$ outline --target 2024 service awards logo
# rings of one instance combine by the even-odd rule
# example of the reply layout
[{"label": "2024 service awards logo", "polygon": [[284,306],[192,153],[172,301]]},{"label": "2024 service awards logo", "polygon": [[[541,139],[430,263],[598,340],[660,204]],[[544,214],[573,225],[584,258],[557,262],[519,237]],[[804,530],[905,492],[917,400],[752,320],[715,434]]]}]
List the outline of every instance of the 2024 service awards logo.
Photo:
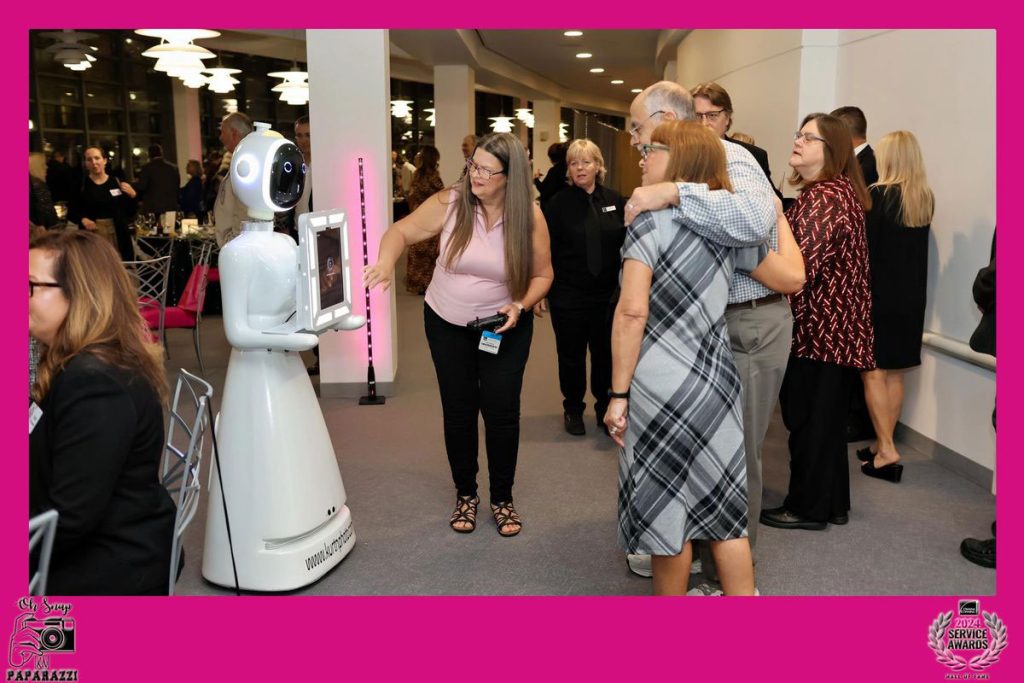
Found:
[{"label": "2024 service awards logo", "polygon": [[979,600],[958,600],[958,611],[940,612],[929,628],[928,646],[935,653],[937,661],[951,670],[945,677],[950,680],[967,679],[983,680],[989,678],[989,674],[983,672],[999,660],[999,655],[1007,647],[1007,631],[1004,622],[993,612],[981,612]]}]

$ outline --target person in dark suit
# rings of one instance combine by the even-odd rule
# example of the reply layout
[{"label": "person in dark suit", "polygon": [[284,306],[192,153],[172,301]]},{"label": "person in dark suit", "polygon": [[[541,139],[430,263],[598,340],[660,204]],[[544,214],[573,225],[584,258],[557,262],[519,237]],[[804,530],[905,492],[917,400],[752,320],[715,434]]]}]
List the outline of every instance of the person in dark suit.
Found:
[{"label": "person in dark suit", "polygon": [[163,158],[162,147],[158,144],[152,144],[148,149],[150,161],[142,167],[138,179],[133,185],[146,213],[154,213],[158,215],[170,211],[177,212],[179,208],[179,191],[180,175],[177,167]]},{"label": "person in dark suit", "polygon": [[[830,113],[844,122],[849,129],[856,156],[864,177],[865,184],[869,187],[878,182],[879,178],[874,151],[866,140],[867,120],[862,110],[855,106],[843,106]],[[847,441],[852,442],[873,439],[877,436],[874,429],[866,403],[862,380],[858,375],[851,398],[847,424]]]},{"label": "person in dark suit", "polygon": [[691,92],[693,99],[695,114],[702,124],[711,129],[721,138],[726,141],[740,146],[749,151],[764,172],[777,196],[782,199],[781,193],[772,181],[769,161],[767,151],[753,144],[734,139],[727,134],[732,124],[733,111],[731,98],[726,90],[720,85],[714,82],[706,82],[698,85]]},{"label": "person in dark suit", "polygon": [[167,392],[161,349],[144,335],[145,325],[138,311],[135,290],[112,245],[97,233],[82,231],[49,231],[29,243],[30,335],[43,346],[30,403],[29,515],[55,509],[59,514],[47,590],[56,595],[154,595],[167,593],[176,506],[158,478],[158,470],[163,448],[163,405]]},{"label": "person in dark suit", "polygon": [[552,165],[542,180],[538,171],[535,175],[534,184],[538,191],[541,209],[546,212],[549,202],[560,192],[569,187],[568,180],[568,168],[566,158],[569,143],[554,143],[547,149],[547,154]]},{"label": "person in dark suit", "polygon": [[56,149],[47,163],[46,176],[45,180],[50,190],[53,202],[60,202],[73,203],[77,198],[77,191],[81,183],[79,176],[76,172],[67,162],[64,153]]},{"label": "person in dark suit", "polygon": [[865,115],[860,108],[853,106],[845,106],[832,111],[831,115],[838,117],[849,127],[853,145],[867,185],[869,186],[877,182],[879,178],[874,151],[867,142],[866,135],[867,124]]}]

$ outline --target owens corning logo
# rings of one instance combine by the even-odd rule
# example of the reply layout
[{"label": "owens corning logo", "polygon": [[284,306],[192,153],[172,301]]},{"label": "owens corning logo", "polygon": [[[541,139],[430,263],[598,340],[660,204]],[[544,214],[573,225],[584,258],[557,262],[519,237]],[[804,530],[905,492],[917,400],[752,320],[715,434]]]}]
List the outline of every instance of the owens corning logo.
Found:
[{"label": "owens corning logo", "polygon": [[50,669],[50,656],[75,653],[76,628],[75,620],[68,616],[72,606],[67,603],[51,603],[45,598],[22,597],[17,603],[20,613],[16,616],[9,646],[8,661],[11,668],[6,670],[5,681],[78,681],[78,669]]},{"label": "owens corning logo", "polygon": [[942,613],[933,621],[929,629],[928,645],[936,656],[936,661],[950,669],[953,673],[948,673],[945,679],[976,679],[983,680],[989,677],[987,673],[979,673],[999,661],[999,655],[1007,646],[1007,627],[996,614],[981,611],[979,600],[959,600],[955,619],[953,611]]}]

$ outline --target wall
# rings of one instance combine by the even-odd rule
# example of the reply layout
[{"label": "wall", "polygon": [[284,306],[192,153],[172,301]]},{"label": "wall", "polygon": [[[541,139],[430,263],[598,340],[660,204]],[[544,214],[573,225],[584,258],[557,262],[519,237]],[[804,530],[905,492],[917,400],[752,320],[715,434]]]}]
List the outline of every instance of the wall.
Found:
[{"label": "wall", "polygon": [[[925,327],[930,330],[966,342],[980,317],[971,298],[971,284],[978,269],[987,263],[995,215],[995,32],[990,30],[892,31],[714,31],[692,31],[677,47],[678,82],[689,87],[706,80],[716,80],[730,92],[737,113],[733,128],[752,134],[769,153],[776,185],[786,171],[792,133],[807,110],[854,104],[866,111],[870,143],[893,129],[910,129],[922,144],[930,182],[938,200],[929,255],[929,298]],[[995,441],[989,418],[995,391],[995,375],[925,349],[922,368],[908,374],[906,403],[902,419],[908,427],[990,469],[994,466]]]}]

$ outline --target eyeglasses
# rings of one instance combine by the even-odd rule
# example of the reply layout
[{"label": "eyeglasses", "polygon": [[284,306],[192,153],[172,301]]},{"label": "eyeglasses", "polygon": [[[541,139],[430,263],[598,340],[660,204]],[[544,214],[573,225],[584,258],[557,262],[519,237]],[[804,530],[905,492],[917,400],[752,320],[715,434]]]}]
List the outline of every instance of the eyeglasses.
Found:
[{"label": "eyeglasses", "polygon": [[469,158],[466,159],[466,166],[467,172],[471,175],[478,175],[486,180],[490,180],[492,176],[506,172],[502,170],[496,171],[491,170],[478,165]]},{"label": "eyeglasses", "polygon": [[794,141],[802,141],[806,144],[812,141],[819,141],[823,143],[827,146],[830,146],[827,140],[821,137],[808,133],[798,131],[794,133]]},{"label": "eyeglasses", "polygon": [[629,128],[629,132],[631,136],[638,136],[640,131],[644,125],[648,121],[655,116],[661,114],[665,114],[666,112],[662,110],[659,110],[654,112],[641,122]]},{"label": "eyeglasses", "polygon": [[29,279],[29,284],[30,298],[34,297],[34,292],[35,288],[39,287],[54,288],[59,288],[62,286],[58,283],[54,282],[34,282]]},{"label": "eyeglasses", "polygon": [[695,116],[698,120],[711,122],[715,122],[727,110],[721,109],[723,110],[711,111],[703,113],[696,113]]},{"label": "eyeglasses", "polygon": [[666,145],[655,143],[651,144],[640,144],[635,146],[642,159],[646,161],[649,155],[653,151],[670,151],[670,148]]}]

